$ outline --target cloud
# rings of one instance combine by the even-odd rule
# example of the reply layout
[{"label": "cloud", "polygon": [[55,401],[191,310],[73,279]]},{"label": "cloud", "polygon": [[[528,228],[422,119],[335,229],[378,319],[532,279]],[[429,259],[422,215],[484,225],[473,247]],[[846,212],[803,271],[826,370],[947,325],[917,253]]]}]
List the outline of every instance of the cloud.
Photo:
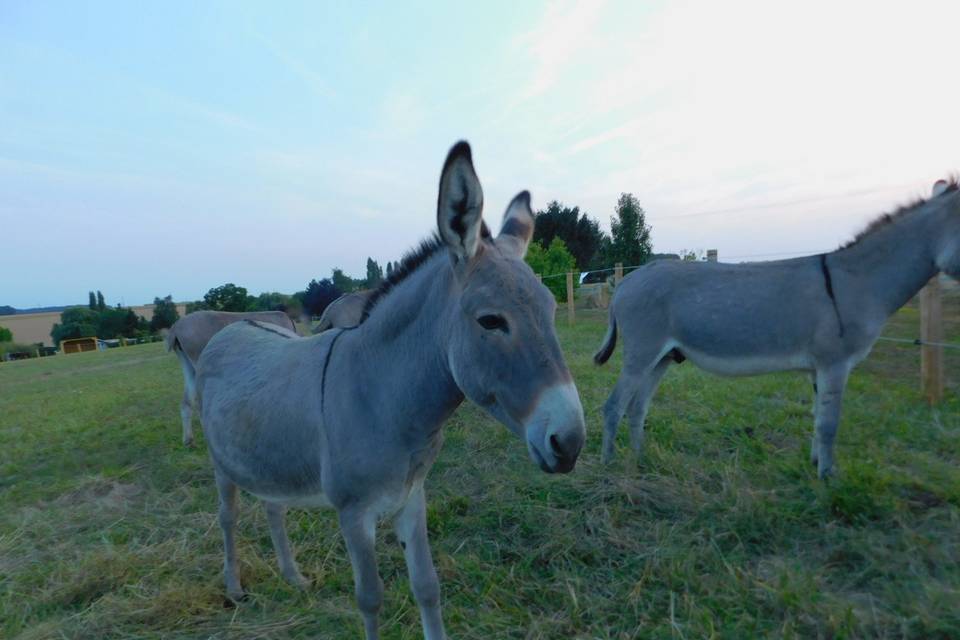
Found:
[{"label": "cloud", "polygon": [[554,86],[562,76],[565,69],[576,57],[578,53],[586,49],[603,45],[594,30],[604,5],[604,0],[573,0],[568,2],[550,3],[543,18],[534,28],[518,37],[515,42],[533,58],[534,64],[531,81],[520,96],[522,100],[528,100],[541,95]]}]

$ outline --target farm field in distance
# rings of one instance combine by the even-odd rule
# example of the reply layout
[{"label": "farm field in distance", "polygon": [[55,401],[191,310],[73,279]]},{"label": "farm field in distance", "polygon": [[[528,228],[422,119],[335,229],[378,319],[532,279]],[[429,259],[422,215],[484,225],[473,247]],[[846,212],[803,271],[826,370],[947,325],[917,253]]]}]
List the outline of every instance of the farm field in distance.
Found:
[{"label": "farm field in distance", "polygon": [[[837,443],[838,477],[821,483],[807,457],[812,427],[810,381],[798,373],[736,379],[714,377],[688,364],[671,367],[651,405],[644,456],[639,461],[629,453],[626,424],[621,426],[616,463],[599,464],[602,406],[619,372],[621,350],[602,368],[591,361],[607,324],[605,312],[578,311],[577,323],[569,327],[560,308],[557,329],[586,411],[588,442],[573,474],[546,476],[529,459],[524,444],[469,402],[447,424],[445,445],[427,481],[431,543],[442,586],[445,621],[450,638],[682,638],[817,637],[960,638],[960,356],[947,352],[947,401],[930,409],[919,394],[919,349],[881,341],[850,378]],[[225,601],[216,494],[202,436],[192,451],[180,443],[181,373],[175,357],[158,344],[0,364],[0,638],[358,638],[363,633],[349,564],[333,510],[290,510],[288,528],[300,566],[315,586],[298,592],[280,578],[262,508],[244,494],[237,533],[242,576],[250,601],[234,607]],[[387,523],[380,530],[378,549],[386,596],[380,624],[384,639],[422,638],[419,615],[408,585],[402,553]],[[889,336],[916,338],[917,309],[907,306],[888,325]],[[960,336],[960,326],[947,322],[947,337]]]}]

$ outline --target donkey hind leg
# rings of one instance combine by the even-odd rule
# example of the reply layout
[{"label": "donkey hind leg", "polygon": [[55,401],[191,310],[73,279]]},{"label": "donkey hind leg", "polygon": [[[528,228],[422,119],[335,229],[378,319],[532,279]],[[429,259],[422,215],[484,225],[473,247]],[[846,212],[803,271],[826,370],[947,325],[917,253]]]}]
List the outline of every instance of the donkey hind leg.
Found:
[{"label": "donkey hind leg", "polygon": [[192,447],[194,439],[192,427],[192,393],[190,387],[186,385],[181,403],[180,411],[182,423],[182,441],[185,446]]},{"label": "donkey hind leg", "polygon": [[267,501],[263,501],[265,511],[280,571],[285,580],[295,587],[303,589],[310,585],[310,581],[301,574],[293,555],[285,526],[286,506]]},{"label": "donkey hind leg", "polygon": [[636,394],[646,383],[652,369],[658,366],[663,357],[660,346],[657,346],[656,351],[650,350],[637,355],[632,352],[625,352],[625,359],[623,368],[615,386],[604,406],[604,426],[602,452],[602,463],[609,463],[614,457],[614,445],[617,431],[621,420]]},{"label": "donkey hind leg", "polygon": [[177,357],[180,361],[184,379],[184,392],[181,403],[180,411],[182,423],[182,439],[185,446],[192,446],[193,442],[192,417],[193,406],[195,395],[195,371],[193,366],[187,357],[179,348],[175,348]]},{"label": "donkey hind leg", "polygon": [[239,568],[236,550],[235,531],[238,510],[237,503],[237,486],[221,473],[215,472],[216,483],[219,494],[219,523],[222,529],[224,541],[224,576],[227,594],[229,598],[236,602],[241,601],[245,598],[239,576]]},{"label": "donkey hind leg", "polygon": [[440,609],[440,586],[436,571],[433,563],[427,535],[425,498],[422,484],[412,491],[407,503],[394,519],[395,532],[404,551],[411,587],[420,610],[425,640],[442,640],[446,637]]},{"label": "donkey hind leg", "polygon": [[664,357],[657,364],[642,380],[629,405],[627,413],[629,422],[631,445],[634,451],[638,455],[642,452],[645,433],[645,423],[650,401],[656,390],[660,381],[671,363],[671,357]]},{"label": "donkey hind leg", "polygon": [[620,421],[627,407],[635,392],[638,382],[636,378],[623,370],[604,406],[604,429],[602,439],[602,446],[601,459],[604,464],[611,462],[615,454],[615,440]]},{"label": "donkey hind leg", "polygon": [[834,443],[840,419],[843,393],[849,374],[849,369],[846,365],[817,371],[816,417],[815,421],[814,448],[816,452],[818,471],[818,475],[821,479],[833,474],[834,470]]},{"label": "donkey hind leg", "polygon": [[341,529],[352,565],[357,603],[363,618],[366,640],[375,640],[379,638],[378,625],[378,617],[383,599],[383,584],[378,572],[375,548],[376,518],[372,512],[359,509],[351,509],[340,512],[339,516]]}]

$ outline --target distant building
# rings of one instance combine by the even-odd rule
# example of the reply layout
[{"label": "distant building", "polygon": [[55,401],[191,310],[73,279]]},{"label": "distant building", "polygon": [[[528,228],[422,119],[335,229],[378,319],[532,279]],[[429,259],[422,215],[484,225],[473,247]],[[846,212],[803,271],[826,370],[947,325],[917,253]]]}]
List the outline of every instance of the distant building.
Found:
[{"label": "distant building", "polygon": [[60,347],[62,354],[71,354],[89,351],[106,350],[108,347],[107,342],[95,337],[85,337],[83,338],[77,338],[61,340]]}]

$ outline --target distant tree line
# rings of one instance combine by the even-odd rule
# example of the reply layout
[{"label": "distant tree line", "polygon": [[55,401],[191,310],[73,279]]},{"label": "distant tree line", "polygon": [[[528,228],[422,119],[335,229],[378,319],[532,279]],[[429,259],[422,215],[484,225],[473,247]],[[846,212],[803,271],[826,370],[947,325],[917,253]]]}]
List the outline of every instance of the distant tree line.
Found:
[{"label": "distant tree line", "polygon": [[345,293],[374,288],[393,272],[396,267],[393,262],[388,262],[385,270],[376,260],[368,257],[366,264],[366,278],[355,278],[348,276],[341,268],[333,268],[330,278],[311,279],[303,290],[290,294],[275,292],[262,293],[258,296],[250,295],[245,287],[229,283],[210,289],[201,300],[188,303],[185,310],[188,314],[201,309],[235,312],[266,311],[284,311],[294,319],[303,315],[320,316],[329,304]]},{"label": "distant tree line", "polygon": [[[610,235],[603,231],[597,221],[591,218],[577,206],[568,207],[557,201],[549,202],[546,208],[537,212],[535,231],[526,259],[536,273],[546,276],[574,271],[582,272],[609,267],[617,262],[632,266],[645,263],[652,254],[651,230],[645,219],[645,213],[636,197],[629,193],[622,193],[610,221]],[[244,287],[229,283],[212,288],[199,300],[186,304],[187,313],[202,309],[238,312],[280,310],[295,318],[302,315],[319,316],[331,302],[345,293],[377,287],[384,279],[393,276],[400,264],[388,261],[384,269],[373,257],[367,257],[365,278],[354,278],[335,267],[329,278],[311,279],[303,290],[291,294],[265,292],[253,297]],[[54,325],[51,336],[57,345],[64,339],[94,336],[102,338],[138,337],[158,332],[173,325],[180,316],[171,296],[154,298],[154,317],[148,322],[129,308],[108,306],[101,291],[89,291],[87,307],[71,307],[62,311],[60,322]],[[566,296],[566,278],[546,278],[544,283],[562,302]],[[0,342],[12,340],[9,330],[0,328]],[[15,308],[0,306],[0,316],[15,313]],[[700,255],[691,252],[683,254],[685,259],[697,259]]]}]

